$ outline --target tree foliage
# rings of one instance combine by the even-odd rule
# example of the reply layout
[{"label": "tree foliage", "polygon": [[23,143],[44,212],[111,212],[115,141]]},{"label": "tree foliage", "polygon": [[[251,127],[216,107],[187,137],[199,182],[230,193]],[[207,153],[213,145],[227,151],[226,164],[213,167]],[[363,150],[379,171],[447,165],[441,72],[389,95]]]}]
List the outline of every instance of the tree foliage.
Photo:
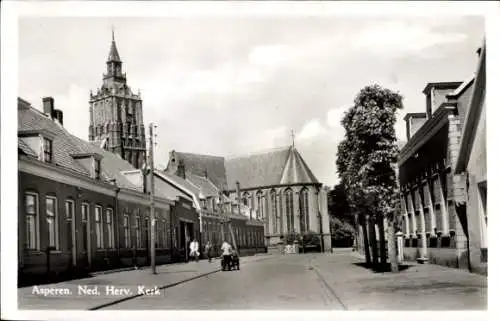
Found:
[{"label": "tree foliage", "polygon": [[392,220],[392,216],[398,204],[398,190],[394,167],[399,152],[396,142],[395,127],[397,111],[403,108],[401,95],[376,85],[371,85],[363,88],[356,97],[353,106],[345,113],[341,123],[345,129],[345,138],[338,146],[337,158],[336,162],[338,173],[345,187],[348,202],[353,213],[364,213],[376,216],[382,216]]},{"label": "tree foliage", "polygon": [[342,221],[348,222],[349,224],[354,225],[354,218],[352,214],[350,209],[345,186],[342,181],[333,188],[333,189],[328,192],[328,211],[331,218],[337,218]]}]

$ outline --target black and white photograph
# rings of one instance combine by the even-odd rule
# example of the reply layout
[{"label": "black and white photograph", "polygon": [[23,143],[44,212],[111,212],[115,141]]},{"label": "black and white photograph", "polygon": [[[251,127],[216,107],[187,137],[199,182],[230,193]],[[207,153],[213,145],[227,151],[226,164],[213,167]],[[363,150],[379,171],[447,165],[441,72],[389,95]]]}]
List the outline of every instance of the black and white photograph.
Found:
[{"label": "black and white photograph", "polygon": [[115,312],[131,319],[124,311],[159,312],[163,320],[175,311],[254,311],[487,311],[494,307],[488,305],[488,253],[492,240],[487,201],[487,153],[486,100],[496,107],[491,88],[498,79],[498,68],[490,72],[498,50],[498,31],[490,31],[500,8],[496,2],[401,3],[386,3],[304,2],[141,2],[7,1],[2,11],[2,43],[8,43],[2,46],[2,281],[2,297],[10,297],[9,311],[44,319],[43,312],[55,310],[70,319],[69,310]]}]

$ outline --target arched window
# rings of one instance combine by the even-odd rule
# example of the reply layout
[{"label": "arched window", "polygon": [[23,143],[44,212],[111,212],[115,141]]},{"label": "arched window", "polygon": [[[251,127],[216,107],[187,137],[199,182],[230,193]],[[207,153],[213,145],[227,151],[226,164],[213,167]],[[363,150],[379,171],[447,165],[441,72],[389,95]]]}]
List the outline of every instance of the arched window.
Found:
[{"label": "arched window", "polygon": [[286,212],[287,224],[287,228],[288,232],[292,232],[294,231],[293,202],[293,192],[290,188],[285,191],[285,204]]},{"label": "arched window", "polygon": [[276,192],[273,188],[270,193],[271,213],[270,217],[272,218],[272,233],[275,234],[279,231],[277,231],[278,215],[278,200],[276,194]]},{"label": "arched window", "polygon": [[299,202],[299,207],[300,213],[299,211],[300,219],[300,232],[303,233],[308,231],[309,229],[309,215],[308,208],[309,210],[308,197],[308,192],[307,188],[303,188],[300,193]]},{"label": "arched window", "polygon": [[263,195],[261,191],[258,191],[256,195],[257,197],[257,217],[259,218],[263,218],[264,216],[264,199]]},{"label": "arched window", "polygon": [[243,203],[245,206],[249,206],[249,195],[246,191],[243,196]]}]

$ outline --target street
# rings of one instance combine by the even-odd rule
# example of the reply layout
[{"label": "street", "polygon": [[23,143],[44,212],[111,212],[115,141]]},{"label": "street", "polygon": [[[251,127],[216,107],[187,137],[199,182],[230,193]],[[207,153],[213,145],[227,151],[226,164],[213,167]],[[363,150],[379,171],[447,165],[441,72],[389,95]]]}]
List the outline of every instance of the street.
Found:
[{"label": "street", "polygon": [[228,271],[216,273],[166,290],[163,296],[155,297],[144,296],[112,306],[106,309],[234,309],[343,309],[341,304],[322,282],[314,270],[310,268],[309,262],[313,259],[314,255],[293,255],[275,257],[242,265],[240,271]]},{"label": "street", "polygon": [[[204,261],[158,266],[158,275],[152,275],[148,269],[127,271],[99,275],[89,278],[43,286],[38,291],[51,290],[55,294],[70,291],[73,295],[43,295],[34,293],[32,286],[18,289],[19,309],[38,309],[123,310],[198,310],[222,310],[245,309],[272,310],[302,310],[306,309],[323,310],[483,310],[487,308],[487,277],[462,270],[427,264],[408,263],[406,268],[398,273],[376,273],[364,267],[362,256],[347,249],[337,250],[333,253],[288,255],[268,255],[241,257],[241,271],[220,271],[220,260],[215,260],[211,263]],[[78,287],[99,291],[101,295],[78,295]],[[118,295],[109,295],[105,289],[125,292]]]},{"label": "street", "polygon": [[344,250],[334,254],[317,254],[273,256],[264,259],[243,264],[240,271],[218,272],[165,290],[164,295],[157,297],[143,296],[104,308],[109,310],[184,309],[258,309],[277,310],[281,309],[380,310],[478,310],[487,308],[487,279],[482,276],[458,270],[432,265],[413,265],[397,274],[385,273],[375,273],[359,265],[363,260]]}]

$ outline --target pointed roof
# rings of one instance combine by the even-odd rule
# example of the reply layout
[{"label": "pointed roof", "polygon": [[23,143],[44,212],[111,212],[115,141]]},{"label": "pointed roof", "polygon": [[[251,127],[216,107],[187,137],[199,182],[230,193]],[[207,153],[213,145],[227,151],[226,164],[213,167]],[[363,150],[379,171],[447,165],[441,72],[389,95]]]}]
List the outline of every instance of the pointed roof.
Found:
[{"label": "pointed roof", "polygon": [[226,159],[226,169],[228,185],[230,189],[236,189],[236,181],[240,181],[240,187],[244,189],[285,184],[318,184],[318,181],[300,154],[294,146],[281,148],[263,153],[229,159]]},{"label": "pointed roof", "polygon": [[112,32],[112,41],[109,53],[107,62],[121,62],[116,45],[114,37],[114,29]]},{"label": "pointed roof", "polygon": [[319,183],[318,181],[299,153],[295,147],[291,147],[289,151],[289,155],[284,169],[281,177],[280,184],[285,184],[314,183],[312,184]]}]

